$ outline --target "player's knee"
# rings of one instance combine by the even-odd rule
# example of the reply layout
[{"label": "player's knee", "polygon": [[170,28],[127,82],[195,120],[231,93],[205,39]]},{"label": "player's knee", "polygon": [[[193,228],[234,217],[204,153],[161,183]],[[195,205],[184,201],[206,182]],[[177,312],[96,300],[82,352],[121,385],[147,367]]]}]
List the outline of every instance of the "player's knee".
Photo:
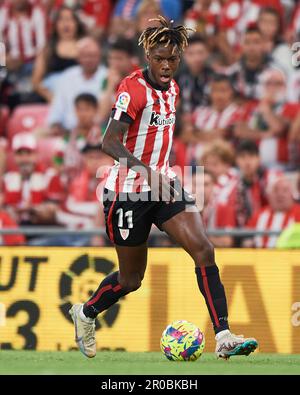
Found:
[{"label": "player's knee", "polygon": [[119,282],[122,287],[130,292],[133,292],[140,288],[142,283],[142,279],[140,275],[139,274],[136,274],[126,277],[121,276],[119,280]]},{"label": "player's knee", "polygon": [[198,248],[197,246],[197,251],[195,252],[194,259],[197,267],[198,266],[203,266],[214,265],[215,263],[214,245],[207,239],[205,239],[201,244],[200,242]]}]

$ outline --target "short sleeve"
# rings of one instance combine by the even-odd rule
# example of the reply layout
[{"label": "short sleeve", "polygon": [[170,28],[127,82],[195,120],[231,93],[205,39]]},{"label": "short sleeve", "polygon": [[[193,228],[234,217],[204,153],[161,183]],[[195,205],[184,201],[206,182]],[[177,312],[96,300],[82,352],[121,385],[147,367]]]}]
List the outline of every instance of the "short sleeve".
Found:
[{"label": "short sleeve", "polygon": [[129,118],[129,122],[135,120],[139,112],[144,108],[146,104],[145,97],[145,89],[139,82],[134,79],[126,77],[120,85],[116,95],[116,100],[114,104],[112,114],[112,118],[116,120],[121,120],[125,119],[125,122]]}]

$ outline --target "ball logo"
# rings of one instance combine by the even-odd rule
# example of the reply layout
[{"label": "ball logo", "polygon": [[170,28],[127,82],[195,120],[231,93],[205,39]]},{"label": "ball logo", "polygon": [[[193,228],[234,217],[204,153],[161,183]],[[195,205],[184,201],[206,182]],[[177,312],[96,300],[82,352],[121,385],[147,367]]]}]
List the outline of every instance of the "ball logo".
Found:
[{"label": "ball logo", "polygon": [[116,104],[116,108],[117,108],[125,112],[127,110],[130,100],[130,95],[126,92],[122,92],[118,97]]}]

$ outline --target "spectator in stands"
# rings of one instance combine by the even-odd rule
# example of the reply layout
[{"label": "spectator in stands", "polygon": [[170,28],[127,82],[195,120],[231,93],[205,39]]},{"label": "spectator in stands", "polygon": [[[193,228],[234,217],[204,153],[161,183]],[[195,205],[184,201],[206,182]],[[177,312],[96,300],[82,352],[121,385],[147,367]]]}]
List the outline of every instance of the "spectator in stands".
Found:
[{"label": "spectator in stands", "polygon": [[0,137],[0,177],[2,177],[4,172],[6,168],[6,161],[7,141],[4,137]]},{"label": "spectator in stands", "polygon": [[[15,233],[17,234],[0,234],[0,246],[3,245],[9,246],[14,245],[20,245],[25,244],[25,239],[23,235],[19,234]],[[5,211],[0,208],[0,229],[6,229],[10,228],[13,229],[17,229],[18,227],[16,223],[12,217]]]},{"label": "spectator in stands", "polygon": [[[143,8],[145,3],[148,3],[151,11],[152,7],[157,13],[157,11],[162,15],[162,11],[158,2],[151,1],[152,5],[150,6],[150,1],[146,0],[135,0],[126,2],[126,0],[119,0],[116,5],[110,25],[110,30],[109,35],[112,39],[116,39],[118,37],[124,37],[128,39],[132,39],[138,34],[137,31],[138,29],[137,24],[136,17],[141,7]],[[147,26],[154,23],[147,21]],[[152,15],[146,19],[148,20],[153,17]],[[146,12],[145,14],[150,15]]]},{"label": "spectator in stands", "polygon": [[[262,231],[266,230],[281,231],[288,227],[290,225],[296,222],[300,222],[300,205],[295,202],[293,196],[290,181],[283,176],[274,180],[267,186],[268,193],[269,205],[256,212],[250,219],[247,225],[249,228]],[[244,245],[248,247],[267,248],[271,248],[276,247],[277,236],[257,236],[250,240],[249,239],[244,242]]]},{"label": "spectator in stands", "polygon": [[[133,41],[137,42],[142,32],[147,28],[151,26],[158,26],[158,23],[152,19],[156,19],[158,15],[164,15],[164,11],[162,9],[160,1],[145,0],[141,0],[137,9],[133,29],[135,33],[128,36],[133,39]],[[137,46],[136,50],[138,58],[138,62],[143,67],[147,65],[147,61],[145,56],[145,52],[142,46]]]},{"label": "spectator in stands", "polygon": [[58,204],[62,198],[62,190],[58,178],[52,169],[45,169],[38,163],[37,150],[37,143],[33,135],[29,133],[20,133],[15,135],[12,141],[12,147],[16,168],[16,170],[12,170],[5,173],[3,177],[2,184],[3,204],[12,214],[17,223],[23,225],[52,224],[55,222],[55,214]]},{"label": "spectator in stands", "polygon": [[75,10],[78,15],[88,31],[90,35],[92,35],[98,39],[102,38],[109,24],[112,10],[114,5],[114,0],[48,0],[44,0],[47,5],[47,9],[50,14],[54,11],[55,13],[60,8],[64,6],[68,6]]},{"label": "spectator in stands", "polygon": [[176,76],[176,80],[180,88],[181,98],[180,106],[183,114],[189,114],[194,111],[197,106],[206,105],[208,101],[208,97],[209,83],[213,75],[213,71],[207,63],[209,52],[205,39],[196,33],[189,38],[189,44],[183,54],[183,61],[180,70]]},{"label": "spectator in stands", "polygon": [[106,125],[109,116],[115,99],[115,95],[120,83],[125,77],[129,75],[138,68],[134,61],[134,48],[135,44],[130,40],[122,38],[118,38],[110,47],[108,50],[107,59],[108,67],[107,78],[104,84],[104,90],[101,94],[101,98],[99,110],[99,122]]},{"label": "spectator in stands", "polygon": [[297,177],[296,187],[297,189],[297,202],[300,203],[300,172],[299,170]]},{"label": "spectator in stands", "polygon": [[78,49],[77,41],[84,35],[84,28],[77,15],[72,9],[66,6],[62,6],[56,13],[52,28],[52,33],[48,43],[38,55],[35,62],[32,79],[32,82],[35,92],[48,102],[51,102],[55,90],[62,72],[70,67],[77,65]]},{"label": "spectator in stands", "polygon": [[110,0],[77,0],[80,7],[78,11],[81,19],[85,25],[91,35],[92,35],[98,39],[101,39],[105,33],[108,27],[110,20],[111,14],[113,10],[113,2]]},{"label": "spectator in stands", "polygon": [[218,1],[214,0],[195,0],[193,6],[186,12],[184,22],[187,27],[194,29],[198,33],[207,37],[212,37],[216,35],[218,26],[218,18],[220,10],[220,5]]},{"label": "spectator in stands", "polygon": [[[59,223],[69,228],[90,229],[99,226],[104,226],[103,210],[101,208],[102,193],[108,168],[111,166],[111,159],[101,151],[101,145],[86,144],[82,149],[83,161],[83,167],[71,183],[67,197],[61,209],[57,214],[57,219]],[[68,237],[67,244],[71,242],[71,245],[90,245],[91,243],[104,244],[104,239],[98,236],[97,241],[89,237],[81,236],[77,236],[71,239]],[[97,173],[99,177],[96,177]]]},{"label": "spectator in stands", "polygon": [[[300,101],[300,37],[299,35],[299,40],[292,43],[291,48],[292,49],[291,62],[293,66],[293,70],[289,75],[288,95],[288,99],[290,102],[299,103]],[[300,17],[299,19],[299,26],[300,24]],[[300,11],[300,7],[299,6],[299,11]],[[300,16],[300,12],[299,13],[299,18]]]},{"label": "spectator in stands", "polygon": [[181,136],[183,140],[192,146],[193,155],[197,161],[199,160],[206,145],[216,139],[230,139],[232,136],[233,125],[239,120],[241,114],[239,107],[235,101],[235,94],[230,79],[224,75],[215,75],[212,79],[209,85],[210,89],[210,93],[209,97],[210,105],[205,105],[197,107],[194,112],[190,123],[186,121]]},{"label": "spectator in stands", "polygon": [[242,38],[242,55],[240,60],[228,68],[227,72],[233,80],[236,91],[243,97],[249,99],[259,99],[260,78],[259,78],[264,71],[272,66],[276,66],[269,55],[265,53],[263,38],[261,33],[257,27],[249,27]]},{"label": "spectator in stands", "polygon": [[50,125],[52,134],[62,134],[64,130],[71,131],[76,125],[76,117],[74,105],[75,98],[82,93],[90,93],[100,98],[103,90],[103,84],[106,77],[106,68],[100,64],[101,56],[101,49],[98,42],[93,37],[87,37],[82,39],[78,43],[78,61],[79,65],[68,69],[62,73],[59,85],[54,93],[54,97],[50,109],[48,117],[48,124]]},{"label": "spectator in stands", "polygon": [[270,68],[262,73],[259,79],[260,85],[260,101],[253,107],[245,121],[236,123],[234,129],[234,133],[237,138],[244,139],[250,139],[259,143],[260,158],[263,165],[270,167],[286,167],[289,163],[288,140],[288,131],[299,110],[299,105],[289,103],[286,98],[286,92],[287,84],[285,75],[280,69]]},{"label": "spectator in stands", "polygon": [[282,34],[283,33],[281,17],[279,11],[272,7],[261,8],[257,22],[258,28],[262,35],[264,49],[265,53],[271,55],[274,61],[279,65],[288,73],[293,72],[293,66],[291,60],[292,53],[288,45],[283,41]]},{"label": "spectator in stands", "polygon": [[71,132],[67,144],[64,156],[64,162],[67,172],[72,176],[81,169],[83,160],[81,150],[87,143],[87,142],[95,144],[101,142],[101,131],[97,123],[98,102],[96,97],[93,95],[88,93],[84,93],[77,96],[75,100],[75,109],[77,121],[76,127]]},{"label": "spectator in stands", "polygon": [[133,38],[137,32],[137,28],[136,19],[141,7],[145,16],[144,20],[145,20],[147,24],[147,20],[157,16],[158,14],[153,15],[152,9],[159,10],[159,14],[165,15],[168,19],[178,21],[181,17],[181,11],[182,7],[181,0],[158,0],[157,2],[152,0],[118,0],[114,10],[114,14],[111,23],[110,34],[115,37],[120,36],[124,36],[128,38]]},{"label": "spectator in stands", "polygon": [[32,88],[30,79],[34,60],[37,55],[43,48],[46,42],[46,16],[41,5],[35,4],[28,0],[19,0],[15,1],[5,2],[0,9],[0,37],[7,49],[6,58],[6,66],[8,71],[7,82],[10,86],[9,100],[9,104],[11,108],[21,103],[31,102],[34,99],[32,95]]},{"label": "spectator in stands", "polygon": [[297,41],[299,41],[300,37],[300,4],[298,1],[298,4],[296,4],[289,21],[290,22],[287,29],[286,34],[286,40],[287,38],[289,44],[291,44]]},{"label": "spectator in stands", "polygon": [[238,58],[240,51],[240,39],[247,28],[257,22],[259,11],[262,7],[271,6],[280,12],[282,8],[279,0],[255,0],[251,1],[235,0],[195,0],[192,8],[185,14],[185,23],[199,32],[206,35],[211,50],[215,61],[215,67],[222,67],[230,65]]},{"label": "spectator in stands", "polygon": [[[236,150],[236,162],[240,173],[232,182],[225,185],[218,195],[218,203],[223,206],[227,207],[226,218],[224,221],[227,226],[243,228],[247,223],[250,217],[268,203],[268,197],[266,194],[266,185],[276,178],[280,173],[274,170],[265,169],[260,162],[259,152],[255,142],[248,140],[241,141]],[[240,246],[241,238],[235,238],[234,246]]]},{"label": "spectator in stands", "polygon": [[246,28],[253,20],[255,18],[251,9],[251,2],[247,2],[239,0],[219,0],[220,6],[217,33],[215,37],[215,50],[217,50],[219,54],[219,60],[220,66],[226,66],[231,65],[238,60],[240,53],[240,37],[243,35]]},{"label": "spectator in stands", "polygon": [[234,151],[230,143],[222,140],[217,140],[207,145],[203,153],[199,164],[204,166],[206,170],[210,172],[215,177],[218,190],[218,195],[221,194],[224,188],[230,188],[236,180],[237,176],[237,172],[234,167]]},{"label": "spectator in stands", "polygon": [[[218,199],[217,197],[219,188],[217,184],[217,181],[213,174],[206,169],[203,174],[196,172],[193,176],[193,190],[196,201],[196,204],[201,214],[204,225],[207,231],[219,229],[229,228],[227,217],[227,206],[218,204]],[[232,237],[225,235],[223,236],[209,236],[210,241],[217,247],[232,247]]]},{"label": "spectator in stands", "polygon": [[292,170],[296,170],[300,168],[300,113],[298,113],[291,125],[288,136],[288,143],[289,159],[290,169]]}]

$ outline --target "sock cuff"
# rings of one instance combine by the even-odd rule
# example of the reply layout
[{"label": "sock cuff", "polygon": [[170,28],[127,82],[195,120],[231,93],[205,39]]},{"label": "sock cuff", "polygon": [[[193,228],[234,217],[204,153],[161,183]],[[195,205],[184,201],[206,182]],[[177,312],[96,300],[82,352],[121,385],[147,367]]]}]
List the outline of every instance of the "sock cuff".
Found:
[{"label": "sock cuff", "polygon": [[209,276],[214,275],[219,273],[219,270],[217,265],[216,264],[212,266],[210,266],[196,267],[195,270],[196,274],[201,276],[202,278],[204,275]]},{"label": "sock cuff", "polygon": [[90,323],[94,321],[94,318],[89,317],[85,315],[84,308],[86,306],[82,305],[79,312],[79,315],[82,320],[88,323]]}]

